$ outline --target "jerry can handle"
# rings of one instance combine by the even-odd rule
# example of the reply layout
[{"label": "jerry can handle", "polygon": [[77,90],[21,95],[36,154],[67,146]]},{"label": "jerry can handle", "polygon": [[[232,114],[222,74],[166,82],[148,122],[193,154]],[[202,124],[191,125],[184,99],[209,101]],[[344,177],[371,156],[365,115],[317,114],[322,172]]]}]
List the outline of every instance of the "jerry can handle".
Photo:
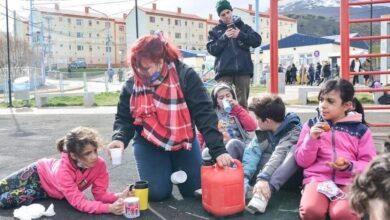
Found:
[{"label": "jerry can handle", "polygon": [[[237,166],[234,168],[241,170],[243,169],[242,164],[239,160],[235,159],[234,158],[233,165]],[[213,165],[216,166],[214,167],[221,169],[225,169],[224,167],[220,167],[217,163]],[[233,168],[231,164],[229,167],[229,168]]]}]

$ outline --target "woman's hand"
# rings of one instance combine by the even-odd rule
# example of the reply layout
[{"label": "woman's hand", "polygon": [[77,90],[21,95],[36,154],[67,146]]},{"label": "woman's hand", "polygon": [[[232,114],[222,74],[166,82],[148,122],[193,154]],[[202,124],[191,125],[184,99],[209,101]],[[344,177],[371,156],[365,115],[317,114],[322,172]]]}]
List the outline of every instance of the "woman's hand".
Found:
[{"label": "woman's hand", "polygon": [[227,153],[225,153],[220,155],[216,158],[216,159],[218,166],[223,167],[231,166],[229,165],[232,163],[234,163],[234,159]]},{"label": "woman's hand", "polygon": [[318,139],[320,137],[321,133],[325,132],[324,128],[327,126],[329,126],[327,122],[318,122],[313,126],[311,127],[310,132],[310,137],[313,139]]},{"label": "woman's hand", "polygon": [[115,140],[113,141],[107,145],[107,152],[109,156],[110,160],[111,158],[112,160],[111,155],[110,149],[113,148],[121,148],[123,154],[124,147],[124,143],[123,142],[118,140]]},{"label": "woman's hand", "polygon": [[109,213],[111,213],[117,215],[122,215],[124,212],[124,203],[122,198],[119,198],[119,199],[114,202],[115,203],[109,204]]}]

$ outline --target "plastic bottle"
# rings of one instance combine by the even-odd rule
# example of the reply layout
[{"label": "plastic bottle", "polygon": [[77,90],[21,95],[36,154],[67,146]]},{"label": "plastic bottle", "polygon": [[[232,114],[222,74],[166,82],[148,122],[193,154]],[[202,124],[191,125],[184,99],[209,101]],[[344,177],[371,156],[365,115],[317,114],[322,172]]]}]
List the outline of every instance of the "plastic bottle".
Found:
[{"label": "plastic bottle", "polygon": [[227,99],[223,99],[223,107],[225,112],[230,113],[232,109],[232,107],[228,100]]}]

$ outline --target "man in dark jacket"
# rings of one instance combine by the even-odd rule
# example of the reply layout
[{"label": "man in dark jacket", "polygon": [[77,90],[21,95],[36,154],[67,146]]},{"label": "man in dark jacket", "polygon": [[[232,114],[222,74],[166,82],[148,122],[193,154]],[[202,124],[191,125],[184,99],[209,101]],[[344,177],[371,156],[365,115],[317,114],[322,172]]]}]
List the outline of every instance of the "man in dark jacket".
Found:
[{"label": "man in dark jacket", "polygon": [[216,9],[219,16],[220,17],[219,24],[210,31],[209,32],[209,40],[207,44],[207,49],[210,54],[216,57],[214,68],[216,73],[215,80],[219,81],[223,81],[234,87],[240,105],[247,108],[247,101],[249,94],[249,90],[250,80],[253,75],[253,63],[251,58],[250,47],[255,48],[261,45],[261,39],[260,35],[242,21],[240,17],[234,16],[232,12],[233,10],[230,4],[227,0],[219,0],[216,5]]}]

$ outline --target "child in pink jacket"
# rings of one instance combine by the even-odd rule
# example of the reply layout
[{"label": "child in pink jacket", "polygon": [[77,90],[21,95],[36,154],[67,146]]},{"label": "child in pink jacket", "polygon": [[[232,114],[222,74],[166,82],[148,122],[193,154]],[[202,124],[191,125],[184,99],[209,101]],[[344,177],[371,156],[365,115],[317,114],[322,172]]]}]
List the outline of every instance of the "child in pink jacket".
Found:
[{"label": "child in pink jacket", "polygon": [[319,93],[319,116],[309,120],[304,126],[301,132],[297,145],[295,155],[297,164],[304,169],[304,188],[299,209],[300,219],[325,219],[327,213],[332,220],[339,219],[359,219],[357,215],[351,211],[347,198],[347,186],[351,184],[353,175],[363,170],[376,154],[371,131],[362,120],[364,113],[360,103],[354,96],[354,89],[352,84],[346,80],[341,79],[337,80],[329,80],[324,84]]},{"label": "child in pink jacket", "polygon": [[[41,159],[34,163],[14,173],[0,181],[0,208],[9,208],[33,203],[35,200],[44,199],[49,197],[57,199],[61,199],[65,198],[71,205],[79,211],[98,214],[103,213],[110,213],[118,215],[123,214],[123,199],[127,197],[129,193],[127,189],[120,193],[113,193],[108,191],[109,177],[107,168],[104,159],[98,156],[97,149],[102,145],[98,134],[94,129],[83,127],[78,127],[73,129],[64,137],[57,141],[57,148],[61,153],[61,159]],[[82,192],[92,185],[91,188],[95,201],[88,200]]]}]

